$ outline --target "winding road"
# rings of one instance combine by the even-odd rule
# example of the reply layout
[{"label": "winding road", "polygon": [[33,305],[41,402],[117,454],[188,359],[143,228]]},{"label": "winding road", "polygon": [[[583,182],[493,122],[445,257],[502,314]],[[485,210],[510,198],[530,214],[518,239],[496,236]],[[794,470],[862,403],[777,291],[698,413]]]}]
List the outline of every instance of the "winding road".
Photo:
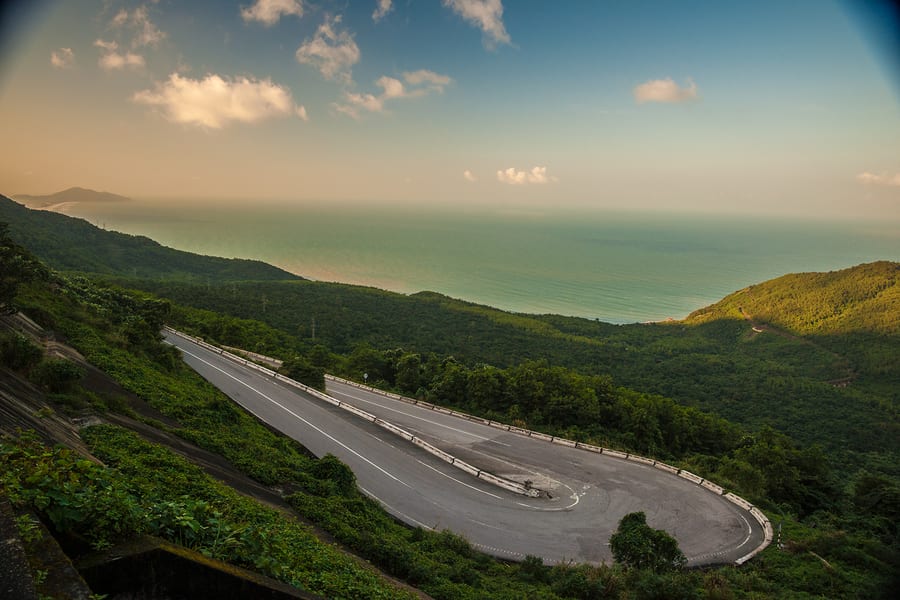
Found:
[{"label": "winding road", "polygon": [[765,533],[758,521],[746,510],[702,486],[653,466],[548,442],[437,411],[339,381],[328,380],[328,394],[391,423],[474,466],[517,482],[528,480],[547,493],[535,499],[496,487],[455,467],[384,428],[169,331],[165,339],[180,349],[187,364],[256,417],[296,440],[318,456],[331,452],[351,467],[363,492],[379,501],[393,515],[411,525],[454,532],[467,538],[476,548],[504,559],[522,560],[527,554],[541,557],[548,564],[570,561],[596,563],[613,560],[607,542],[625,513],[645,511],[648,524],[674,534],[691,566],[734,562],[763,544]]}]

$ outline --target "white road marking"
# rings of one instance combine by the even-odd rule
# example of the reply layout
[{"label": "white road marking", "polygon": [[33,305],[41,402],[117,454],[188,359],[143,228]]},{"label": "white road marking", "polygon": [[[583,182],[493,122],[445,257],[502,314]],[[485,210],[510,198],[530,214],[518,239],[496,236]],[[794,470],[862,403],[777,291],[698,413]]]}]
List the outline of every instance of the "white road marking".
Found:
[{"label": "white road marking", "polygon": [[339,440],[313,424],[301,416],[272,398],[248,384],[239,378],[234,376],[215,365],[205,360],[199,356],[184,349],[180,348],[182,352],[200,361],[230,378],[258,394],[270,402],[296,418],[340,446],[397,482],[409,488],[410,486]]},{"label": "white road marking", "polygon": [[370,400],[345,392],[336,392],[332,391],[332,394],[339,395],[377,406],[380,408],[394,412],[438,426],[472,437],[493,443],[505,446],[510,446],[510,444],[503,443],[495,440],[489,437],[479,435],[431,420],[384,405],[374,401]]},{"label": "white road marking", "polygon": [[738,513],[738,515],[744,522],[747,527],[748,533],[745,539],[736,549],[738,549],[745,545],[750,539],[752,535],[752,528],[747,520],[742,514]]},{"label": "white road marking", "polygon": [[520,506],[534,510],[544,512],[557,512],[566,511],[577,505],[580,501],[580,496],[568,485],[562,482],[557,482],[569,489],[573,493],[569,497],[575,501],[567,507],[554,507],[550,508],[533,506],[520,502],[515,502]]},{"label": "white road marking", "polygon": [[496,495],[466,483],[455,478],[417,459],[416,459],[420,464],[453,481],[469,488],[497,499],[502,499],[502,497]]},{"label": "white road marking", "polygon": [[362,486],[358,488],[366,495],[375,500],[385,507],[390,511],[406,520],[415,524],[425,529],[434,530],[434,528],[423,523],[398,510],[395,509],[385,502],[380,498]]}]

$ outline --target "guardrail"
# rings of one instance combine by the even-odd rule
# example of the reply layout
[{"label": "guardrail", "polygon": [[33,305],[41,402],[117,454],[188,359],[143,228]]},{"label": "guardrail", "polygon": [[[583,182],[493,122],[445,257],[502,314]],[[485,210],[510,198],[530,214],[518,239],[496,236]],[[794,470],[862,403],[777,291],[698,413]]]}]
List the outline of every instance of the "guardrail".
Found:
[{"label": "guardrail", "polygon": [[773,529],[770,522],[764,513],[747,501],[732,493],[726,493],[723,488],[690,472],[653,459],[562,438],[489,420],[448,409],[426,402],[402,396],[341,378],[325,374],[326,379],[365,390],[398,400],[496,428],[556,444],[572,447],[646,465],[677,476],[703,487],[711,492],[724,498],[733,504],[749,512],[763,529],[764,539],[760,545],[749,553],[735,560],[734,564],[739,566],[748,561],[767,547],[773,540]]},{"label": "guardrail", "polygon": [[[518,482],[498,476],[473,466],[447,453],[406,431],[363,410],[332,397],[320,391],[293,380],[267,368],[222,349],[203,340],[165,326],[166,331],[190,341],[198,345],[291,386],[295,387],[314,397],[354,414],[403,438],[453,466],[489,483],[515,493],[530,497],[537,497],[541,495],[540,490],[526,486]],[[449,413],[453,412],[446,409],[441,409]],[[398,400],[402,397],[394,395]]]}]

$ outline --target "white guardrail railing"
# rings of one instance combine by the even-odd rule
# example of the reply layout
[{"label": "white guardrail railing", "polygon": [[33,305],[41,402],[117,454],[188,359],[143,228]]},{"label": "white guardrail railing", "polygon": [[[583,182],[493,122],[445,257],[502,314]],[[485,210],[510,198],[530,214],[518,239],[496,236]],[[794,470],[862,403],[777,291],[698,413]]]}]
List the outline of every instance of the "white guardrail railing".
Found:
[{"label": "white guardrail railing", "polygon": [[509,479],[498,476],[473,466],[445,452],[405,430],[356,407],[341,401],[320,391],[293,380],[278,373],[202,340],[166,326],[166,331],[183,338],[214,352],[284,383],[297,388],[316,398],[354,414],[399,436],[455,467],[489,483],[512,492],[531,497],[541,496],[540,490]]},{"label": "white guardrail railing", "polygon": [[[733,504],[749,512],[762,528],[764,533],[763,542],[750,552],[734,561],[735,565],[742,565],[762,551],[772,542],[774,535],[772,525],[764,513],[747,501],[732,493],[725,493],[723,488],[692,473],[653,459],[598,446],[570,440],[482,418],[368,386],[326,374],[326,379],[363,389],[380,395],[510,432],[557,444],[576,448],[646,465],[677,476],[703,487],[713,493],[721,496]],[[532,497],[540,496],[540,491],[517,482],[488,473],[458,459],[406,431],[368,413],[310,387],[283,376],[267,368],[233,354],[204,341],[166,326],[165,330],[184,338],[224,356],[300,389],[319,399],[353,413],[388,430],[422,448],[431,454],[458,468],[483,480],[513,492]]]},{"label": "white guardrail railing", "polygon": [[773,540],[773,528],[767,517],[757,508],[742,498],[732,493],[726,493],[722,487],[690,472],[653,459],[549,435],[470,415],[382,390],[330,375],[325,374],[326,379],[352,386],[395,399],[441,412],[496,428],[556,444],[572,447],[621,459],[644,464],[675,475],[705,488],[711,492],[748,511],[764,530],[764,541],[749,553],[733,561],[737,565],[742,565],[766,548]]}]

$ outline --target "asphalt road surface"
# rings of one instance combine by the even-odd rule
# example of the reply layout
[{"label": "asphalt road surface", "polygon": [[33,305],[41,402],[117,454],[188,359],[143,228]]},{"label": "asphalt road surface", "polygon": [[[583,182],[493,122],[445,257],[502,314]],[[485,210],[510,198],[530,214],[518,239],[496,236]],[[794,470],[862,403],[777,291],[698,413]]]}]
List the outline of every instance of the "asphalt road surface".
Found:
[{"label": "asphalt road surface", "polygon": [[378,500],[389,512],[409,524],[439,530],[448,529],[467,538],[476,548],[504,559],[522,560],[526,555],[540,556],[546,563],[612,561],[608,540],[625,513],[645,511],[648,524],[674,535],[691,565],[731,562],[755,549],[765,536],[758,522],[746,511],[701,486],[648,465],[550,443],[420,407],[367,390],[329,381],[328,394],[392,423],[479,468],[518,481],[530,480],[550,496],[532,499],[499,488],[463,472],[376,425],[180,337],[166,333],[167,340],[182,350],[185,362],[248,411],[320,456],[331,452],[351,467],[363,492]]}]

